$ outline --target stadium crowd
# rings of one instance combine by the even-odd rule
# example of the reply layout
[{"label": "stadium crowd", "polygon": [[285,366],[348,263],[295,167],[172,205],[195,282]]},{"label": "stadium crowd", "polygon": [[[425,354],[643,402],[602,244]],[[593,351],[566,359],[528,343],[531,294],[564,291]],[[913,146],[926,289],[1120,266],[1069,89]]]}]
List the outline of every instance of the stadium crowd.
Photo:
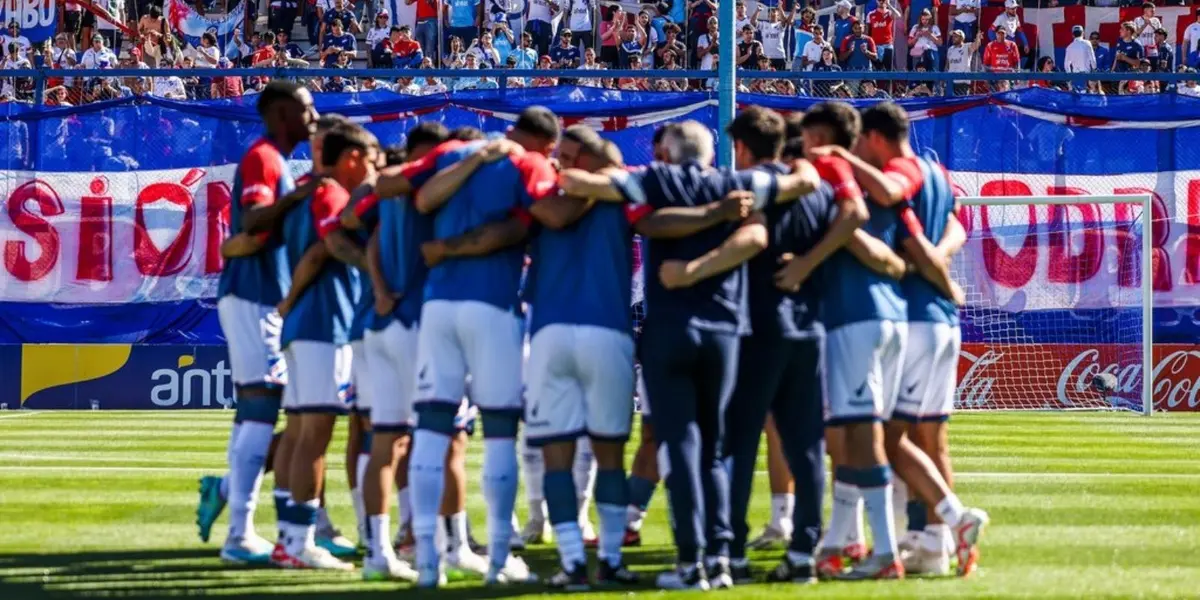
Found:
[{"label": "stadium crowd", "polygon": [[[171,67],[180,69],[179,76],[80,80],[65,76],[48,78],[46,104],[69,105],[146,94],[181,100],[237,97],[262,91],[268,78],[221,76],[219,71],[235,67],[300,67],[323,71],[306,82],[311,91],[349,92],[385,89],[412,96],[499,87],[495,78],[463,76],[442,81],[435,77],[389,79],[340,76],[335,70],[348,68],[569,69],[600,71],[560,82],[555,77],[508,78],[508,87],[543,87],[565,83],[622,90],[667,91],[715,89],[717,79],[604,77],[606,69],[717,70],[718,61],[718,0],[669,0],[633,5],[595,0],[443,0],[399,0],[415,7],[415,26],[395,25],[384,5],[373,0],[268,0],[252,7],[244,23],[223,46],[211,31],[190,46],[168,26],[161,0],[87,0],[81,3],[65,2],[58,35],[36,46],[23,36],[15,19],[0,38],[4,69],[89,69]],[[1052,50],[1039,49],[1029,27],[1021,22],[1021,0],[945,0],[906,0],[786,0],[776,3],[736,1],[739,91],[794,96],[889,98],[1004,91],[1021,83],[956,81],[948,91],[938,81],[794,80],[754,78],[755,72],[786,71],[1101,72],[1194,72],[1200,61],[1200,17],[1171,41],[1153,2],[1089,0],[1094,6],[1142,6],[1142,15],[1121,25],[1118,39],[1104,40],[1099,32],[1076,26],[1062,65],[1056,64]],[[1091,82],[1075,91],[1114,94],[1173,92],[1200,96],[1196,83],[1160,88],[1157,82],[1132,80],[1110,85]],[[33,101],[33,79],[6,78],[0,88],[0,101]],[[1074,5],[1080,0],[1025,0],[1025,7]],[[1031,85],[1066,88],[1066,84],[1034,81]],[[136,35],[127,37],[118,22]]]}]

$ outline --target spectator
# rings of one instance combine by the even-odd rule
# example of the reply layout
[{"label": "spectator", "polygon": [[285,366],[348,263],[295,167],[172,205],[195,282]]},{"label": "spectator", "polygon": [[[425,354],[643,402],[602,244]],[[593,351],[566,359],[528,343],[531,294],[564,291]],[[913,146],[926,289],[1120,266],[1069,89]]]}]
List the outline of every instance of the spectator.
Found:
[{"label": "spectator", "polygon": [[356,90],[351,81],[339,75],[331,75],[322,87],[324,92],[339,93],[355,92]]},{"label": "spectator", "polygon": [[376,14],[374,25],[367,31],[365,39],[367,47],[370,51],[369,56],[369,66],[374,67],[382,66],[377,64],[375,58],[382,42],[391,40],[393,33],[397,28],[390,25],[389,11],[381,10]]},{"label": "spectator", "polygon": [[[323,12],[323,17],[319,34],[319,45],[323,50],[329,47],[327,40],[331,36],[349,35],[346,31],[353,33],[361,33],[361,28],[353,12],[345,6],[345,0],[334,0],[333,8]],[[339,24],[344,33],[338,33],[334,28],[335,22]]]},{"label": "spectator", "polygon": [[1092,72],[1097,70],[1097,64],[1096,53],[1092,44],[1083,39],[1084,30],[1082,26],[1077,25],[1072,27],[1073,40],[1065,50],[1064,68],[1067,73],[1086,72]]},{"label": "spectator", "polygon": [[442,64],[448,68],[462,68],[465,62],[465,49],[463,46],[463,40],[457,36],[450,36],[448,44],[449,50],[447,54],[443,59]]},{"label": "spectator", "polygon": [[737,0],[735,7],[735,22],[734,31],[740,31],[747,26],[756,28],[759,15],[763,7],[763,3],[759,1],[756,5],[756,10],[753,16],[748,15],[746,6],[744,0]]},{"label": "spectator", "polygon": [[[909,83],[908,90],[906,96],[912,98],[927,97],[932,96],[932,88],[930,83],[925,81],[913,81]],[[919,73],[928,71],[926,65],[919,63],[914,71]]]},{"label": "spectator", "polygon": [[866,99],[872,99],[889,100],[893,97],[884,90],[878,88],[875,81],[870,79],[861,81],[859,98]]},{"label": "spectator", "polygon": [[449,9],[449,35],[460,38],[463,44],[470,47],[478,37],[481,23],[481,0],[447,0],[447,5]]},{"label": "spectator", "polygon": [[600,61],[610,66],[619,64],[619,44],[624,31],[627,14],[620,5],[615,5],[606,19],[600,22]]},{"label": "spectator", "polygon": [[552,22],[554,14],[557,10],[557,6],[550,0],[527,0],[525,32],[531,35],[533,42],[533,47],[539,56],[544,56],[549,54],[553,37],[553,31]]},{"label": "spectator", "polygon": [[1121,27],[1121,37],[1116,44],[1113,71],[1118,72],[1129,72],[1140,69],[1140,61],[1145,55],[1142,47],[1135,38],[1135,25],[1131,22],[1124,22]]},{"label": "spectator", "polygon": [[[827,47],[822,50],[820,61],[814,65],[811,71],[816,72],[842,72],[841,67],[834,62],[834,54],[832,48]],[[831,97],[834,87],[840,85],[841,82],[836,80],[822,80],[813,82],[813,96],[822,97]]]},{"label": "spectator", "polygon": [[[1039,73],[1053,73],[1057,72],[1053,58],[1047,56],[1043,56],[1038,59],[1036,70]],[[1051,82],[1047,80],[1034,80],[1031,84],[1032,87],[1040,87],[1050,89],[1061,89],[1065,90],[1065,86],[1059,83]]]},{"label": "spectator", "polygon": [[295,24],[299,6],[298,0],[269,0],[268,7],[268,29],[271,31],[291,31]]},{"label": "spectator", "polygon": [[499,54],[493,44],[493,36],[491,32],[485,31],[476,40],[467,51],[468,56],[475,55],[478,68],[487,69],[495,69],[502,65]]},{"label": "spectator", "polygon": [[1133,24],[1137,41],[1142,46],[1145,58],[1151,59],[1152,65],[1156,61],[1158,54],[1158,47],[1155,37],[1157,30],[1164,28],[1161,20],[1155,16],[1156,5],[1148,1],[1142,4],[1142,15],[1134,20]]},{"label": "spectator", "polygon": [[[975,72],[974,61],[983,39],[983,33],[977,33],[974,41],[969,47],[965,43],[965,33],[960,30],[953,30],[950,37],[950,44],[946,49],[947,63],[947,72],[958,73]],[[970,82],[965,80],[955,80],[952,85],[953,95],[967,95],[970,91]]]},{"label": "spectator", "polygon": [[[341,19],[334,19],[329,25],[329,34],[325,36],[320,55],[321,64],[327,68],[334,67],[341,53],[346,52],[356,55],[356,38],[345,31]],[[343,0],[337,0],[340,4]],[[335,14],[332,10],[329,14]]]},{"label": "spectator", "polygon": [[[33,68],[25,53],[17,42],[11,40],[5,47],[5,56],[2,66],[2,70],[27,69]],[[0,89],[0,93],[13,96],[20,100],[27,100],[32,96],[33,86],[32,78],[5,78]]]},{"label": "spectator", "polygon": [[[213,78],[211,86],[211,97],[215,99],[224,98],[234,98],[241,97],[244,91],[241,77],[223,76]],[[232,64],[227,58],[222,58],[219,63],[219,69],[228,69],[232,68]]]},{"label": "spectator", "polygon": [[492,24],[492,44],[500,58],[497,67],[508,65],[510,56],[517,46],[513,33],[507,22],[498,22]]},{"label": "spectator", "polygon": [[66,35],[69,47],[72,51],[76,51],[76,39],[82,32],[82,25],[83,17],[85,13],[90,16],[91,12],[86,12],[78,2],[68,1],[63,2],[63,29],[59,35]]},{"label": "spectator", "polygon": [[[1195,98],[1200,98],[1200,87],[1196,78],[1189,78],[1183,82],[1183,84],[1177,87],[1177,93],[1182,96],[1187,96]],[[1188,70],[1193,74],[1196,72]]]},{"label": "spectator", "polygon": [[[370,92],[380,90],[395,91],[399,91],[399,83],[404,80],[412,81],[413,78],[398,78],[396,86],[385,81],[379,80],[372,76],[361,77],[359,89],[360,92]],[[418,91],[419,94],[419,86],[415,86]]]},{"label": "spectator", "polygon": [[415,12],[415,39],[421,47],[423,54],[436,59],[440,57],[440,48],[438,16],[438,0],[405,0],[406,5],[416,5]]},{"label": "spectator", "polygon": [[[531,87],[551,87],[557,85],[557,79],[549,76],[539,76],[532,79],[531,83]],[[548,70],[553,68],[553,59],[548,55],[542,55],[539,59],[538,68],[544,70]]]},{"label": "spectator", "polygon": [[16,19],[12,19],[8,24],[7,33],[0,36],[0,42],[6,50],[12,44],[16,44],[21,57],[29,59],[32,50],[32,46],[28,38],[20,33],[20,27]]},{"label": "spectator", "polygon": [[697,58],[700,64],[700,69],[706,71],[715,69],[717,64],[717,58],[719,47],[719,30],[717,18],[713,17],[707,21],[707,30],[705,34],[699,36],[695,46],[697,50]]},{"label": "spectator", "polygon": [[151,95],[168,99],[177,100],[186,100],[188,96],[186,88],[182,79],[177,76],[168,76],[164,77],[157,77],[152,80],[152,84]]},{"label": "spectator", "polygon": [[1173,46],[1167,42],[1168,33],[1165,29],[1159,28],[1155,33],[1155,45],[1156,50],[1155,57],[1151,58],[1153,65],[1155,71],[1167,73],[1171,73],[1175,72],[1176,63],[1175,59]]},{"label": "spectator", "polygon": [[265,89],[268,79],[268,78],[264,76],[249,77],[249,86],[244,89],[243,96],[248,96],[261,93]]},{"label": "spectator", "polygon": [[793,97],[798,95],[795,85],[791,80],[777,80],[775,83],[775,93],[779,95]]},{"label": "spectator", "polygon": [[787,65],[785,49],[785,33],[787,29],[791,28],[792,20],[791,14],[781,19],[780,10],[776,7],[770,7],[767,12],[767,22],[758,22],[758,31],[762,39],[762,46],[764,54],[768,58],[773,69],[779,70],[787,69]]},{"label": "spectator", "polygon": [[570,30],[574,35],[574,42],[580,46],[581,50],[593,47],[595,42],[593,14],[595,10],[595,0],[557,0],[560,10],[566,12],[561,23],[565,24],[562,31]]},{"label": "spectator", "polygon": [[1184,54],[1184,62],[1190,67],[1194,67],[1200,63],[1200,10],[1196,15],[1196,21],[1188,25],[1182,36],[1182,51]]},{"label": "spectator", "polygon": [[[683,54],[672,51],[668,51],[662,54],[662,65],[659,67],[664,70],[682,70],[679,61]],[[686,80],[675,78],[663,79],[667,84],[668,91],[675,91],[679,92],[687,90],[687,84]]]},{"label": "spectator", "polygon": [[937,49],[942,43],[941,31],[933,21],[932,14],[927,10],[921,13],[917,24],[913,25],[908,35],[909,53],[909,69],[914,71],[916,66],[924,65],[927,71],[935,70],[937,63]]},{"label": "spectator", "polygon": [[1099,33],[1094,31],[1089,34],[1089,40],[1094,52],[1096,60],[1096,71],[1109,71],[1113,70],[1112,56],[1108,48],[1102,45]]},{"label": "spectator", "polygon": [[449,92],[447,86],[438,79],[434,77],[426,77],[421,85],[421,95],[430,95],[445,94]]},{"label": "spectator", "polygon": [[812,29],[813,38],[805,46],[801,60],[802,70],[813,70],[813,66],[820,62],[822,57],[822,52],[827,49],[831,52],[833,51],[832,47],[824,37],[824,28],[819,25],[815,25]]},{"label": "spectator", "polygon": [[[696,47],[696,40],[707,31],[712,39],[711,28],[705,28],[709,20],[715,18],[715,14],[717,6],[716,0],[687,0],[687,4],[689,29],[689,47]],[[682,0],[674,0],[679,3]]]},{"label": "spectator", "polygon": [[633,56],[637,56],[639,61],[646,50],[646,46],[644,40],[644,35],[640,27],[635,24],[626,24],[625,29],[622,34],[622,40],[618,50],[618,64],[620,68],[633,68],[631,65]]},{"label": "spectator", "polygon": [[1010,72],[1016,70],[1020,62],[1019,52],[1015,43],[1007,38],[1007,30],[1003,28],[998,28],[995,33],[997,38],[986,46],[983,57],[983,64],[990,72]]},{"label": "spectator", "polygon": [[69,107],[74,105],[69,100],[68,91],[66,87],[62,86],[57,86],[46,89],[45,93],[45,104],[48,106]]},{"label": "spectator", "polygon": [[[649,83],[647,79],[642,77],[636,77],[632,78],[621,78],[618,82],[618,88],[627,91],[646,91],[650,89]],[[635,54],[629,56],[629,69],[634,70],[640,70],[642,67],[641,55]]]},{"label": "spectator", "polygon": [[392,27],[389,33],[389,41],[392,52],[392,63],[394,68],[419,68],[424,61],[421,45],[411,38],[411,29],[407,24],[399,27]]},{"label": "spectator", "polygon": [[423,94],[422,86],[417,84],[412,77],[401,77],[397,79],[394,89],[395,92],[404,95],[410,95],[414,96]]},{"label": "spectator", "polygon": [[871,71],[874,63],[879,57],[873,39],[864,33],[864,26],[862,22],[855,22],[852,27],[852,33],[844,40],[840,51],[839,58],[844,70],[853,71]]},{"label": "spectator", "polygon": [[[584,59],[582,64],[577,67],[581,70],[600,70],[605,67],[596,61],[596,55],[595,50],[591,48],[586,48],[583,53]],[[582,86],[595,87],[600,87],[600,82],[598,78],[581,78],[578,84]]]},{"label": "spectator", "polygon": [[216,46],[217,41],[215,35],[209,32],[205,32],[201,37],[201,44],[197,51],[197,66],[205,68],[214,68],[218,65],[220,57],[219,49]]},{"label": "spectator", "polygon": [[[304,53],[297,44],[289,40],[291,34],[287,31],[281,30],[276,32],[276,51],[284,55],[291,61],[295,60],[302,61]],[[308,65],[305,61],[304,65]]]},{"label": "spectator", "polygon": [[646,9],[639,12],[637,19],[637,29],[641,36],[641,41],[643,46],[642,59],[644,68],[653,68],[653,51],[661,40],[652,24],[652,19],[650,14]]},{"label": "spectator", "polygon": [[119,26],[124,26],[126,21],[124,9],[125,5],[124,0],[94,0],[90,6],[99,13],[96,19],[96,29],[104,37],[106,46],[119,53],[123,42],[123,37]]},{"label": "spectator", "polygon": [[[1152,87],[1156,82],[1130,79],[1119,82],[1119,93],[1127,95],[1151,93],[1157,91]],[[1152,66],[1149,60],[1144,58],[1139,60],[1135,72],[1150,72]]]},{"label": "spectator", "polygon": [[[900,14],[892,5],[890,0],[879,0],[877,7],[867,15],[867,21],[869,28],[869,34],[875,45],[876,52],[878,57],[875,64],[877,69],[890,70],[894,69],[894,46],[895,20]],[[977,2],[979,0],[969,0]]]},{"label": "spectator", "polygon": [[152,5],[148,13],[142,16],[137,23],[138,42],[137,46],[141,49],[149,64],[154,67],[158,67],[167,50],[166,40],[168,33],[166,21],[163,17],[160,6]]},{"label": "spectator", "polygon": [[950,7],[949,12],[951,16],[949,29],[962,31],[965,39],[975,39],[979,30],[978,22],[981,5],[981,0],[950,0]]},{"label": "spectator", "polygon": [[678,58],[687,55],[687,50],[683,43],[679,38],[681,31],[679,27],[672,23],[667,23],[663,28],[665,39],[656,45],[654,50],[655,64],[660,66],[666,63],[663,57],[666,53],[672,53]]},{"label": "spectator", "polygon": [[80,64],[83,69],[106,69],[113,68],[118,62],[117,57],[105,45],[104,37],[101,34],[97,33],[92,36],[92,46],[84,52]]},{"label": "spectator", "polygon": [[[815,22],[815,12],[809,7],[805,7],[800,13],[800,20],[794,18],[801,2],[793,2],[792,20],[793,24],[792,34],[793,44],[791,70],[796,71],[806,70],[804,59],[804,49],[813,38],[813,30],[817,26]],[[819,59],[819,55],[811,62],[815,63]]]},{"label": "spectator", "polygon": [[1019,5],[1018,0],[1005,0],[1005,11],[997,16],[993,23],[990,38],[995,39],[997,30],[1005,29],[1007,41],[1016,43],[1019,47],[1019,54],[1023,56],[1028,55],[1030,51],[1029,45],[1021,28],[1020,19],[1017,13]]},{"label": "spectator", "polygon": [[510,58],[515,57],[513,69],[526,69],[531,70],[536,68],[538,55],[533,48],[533,36],[527,31],[522,33],[520,46],[510,53]]},{"label": "spectator", "polygon": [[142,61],[142,52],[137,48],[131,48],[125,59],[121,64],[122,68],[143,69],[149,69],[150,67]]},{"label": "spectator", "polygon": [[840,48],[844,39],[851,35],[853,23],[857,22],[857,18],[851,14],[852,4],[849,0],[838,0],[835,11],[830,32],[830,37],[831,45],[835,48]]},{"label": "spectator", "polygon": [[275,34],[268,30],[263,36],[263,42],[250,56],[248,61],[250,66],[260,66],[265,67],[270,65],[275,62],[277,51]]},{"label": "spectator", "polygon": [[757,69],[759,57],[760,58],[765,56],[761,43],[755,37],[754,29],[749,26],[747,26],[741,30],[742,40],[738,43],[737,48],[738,55],[736,61],[737,67],[743,69]]},{"label": "spectator", "polygon": [[[76,53],[70,46],[69,39],[69,35],[65,33],[60,33],[55,36],[54,46],[51,48],[48,67],[52,69],[58,69],[63,70],[76,68],[78,57]],[[74,86],[73,78],[50,78],[47,85],[52,86],[65,85],[68,89]]]},{"label": "spectator", "polygon": [[560,32],[558,45],[551,49],[549,55],[553,62],[555,68],[564,69],[568,69],[577,67],[580,61],[580,52],[578,47],[573,41],[573,32],[569,29],[564,29]]}]

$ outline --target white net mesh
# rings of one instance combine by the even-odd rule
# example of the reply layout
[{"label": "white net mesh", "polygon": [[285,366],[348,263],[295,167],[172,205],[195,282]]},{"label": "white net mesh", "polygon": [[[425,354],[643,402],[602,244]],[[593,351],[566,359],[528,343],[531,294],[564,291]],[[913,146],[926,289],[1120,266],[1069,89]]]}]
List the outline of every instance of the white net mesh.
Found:
[{"label": "white net mesh", "polygon": [[966,294],[967,304],[961,312],[963,341],[956,409],[1142,409],[1143,323],[1142,257],[1143,211],[1141,200],[1113,199],[1067,205],[1037,204],[979,205],[982,199],[965,202],[958,216],[968,232],[968,243],[953,260],[952,273]]}]

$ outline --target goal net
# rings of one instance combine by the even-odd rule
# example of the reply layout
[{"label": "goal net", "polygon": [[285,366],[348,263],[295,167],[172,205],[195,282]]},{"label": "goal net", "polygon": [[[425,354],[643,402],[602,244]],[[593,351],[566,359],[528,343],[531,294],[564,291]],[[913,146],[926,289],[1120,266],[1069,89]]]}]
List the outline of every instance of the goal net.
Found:
[{"label": "goal net", "polygon": [[1122,409],[1150,413],[1151,370],[1152,298],[1150,271],[1150,238],[1147,234],[1151,196],[1133,196],[1043,197],[973,197],[960,199],[959,218],[967,232],[967,245],[953,258],[952,274],[966,294],[966,305],[962,310],[962,339],[956,409]]}]

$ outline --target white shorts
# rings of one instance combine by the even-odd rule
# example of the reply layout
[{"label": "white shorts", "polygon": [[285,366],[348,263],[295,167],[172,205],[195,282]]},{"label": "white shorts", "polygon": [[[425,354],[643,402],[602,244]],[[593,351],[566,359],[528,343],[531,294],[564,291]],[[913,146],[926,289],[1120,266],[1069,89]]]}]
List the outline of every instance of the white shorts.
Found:
[{"label": "white shorts", "polygon": [[641,364],[635,365],[635,390],[637,398],[637,402],[634,408],[642,415],[643,419],[647,419],[651,418],[651,409],[648,401],[644,378],[642,372]]},{"label": "white shorts", "polygon": [[958,358],[961,345],[961,332],[959,328],[945,323],[923,322],[909,322],[904,363],[897,406],[893,417],[913,422],[946,420],[952,412],[956,391]]},{"label": "white shorts", "polygon": [[351,393],[352,350],[349,345],[336,345],[332,343],[307,340],[295,340],[284,349],[284,357],[287,363],[289,372],[293,374],[284,394],[284,408],[296,413],[343,413],[348,411]]},{"label": "white shorts", "polygon": [[437,402],[457,405],[465,395],[466,378],[470,374],[472,381],[472,402],[483,411],[521,410],[522,402],[522,323],[518,316],[482,302],[433,300],[423,305],[418,341],[418,364],[414,403]]},{"label": "white shorts", "polygon": [[280,347],[282,320],[275,308],[228,295],[218,299],[218,318],[227,342],[232,382],[237,386],[282,386],[287,384],[287,371]]},{"label": "white shorts", "polygon": [[904,357],[907,322],[866,321],[848,324],[827,332],[825,343],[825,420],[828,425],[842,425],[851,423],[890,419],[896,405]]},{"label": "white shorts", "polygon": [[531,446],[575,439],[586,434],[601,440],[624,441],[630,436],[634,382],[634,342],[629,334],[602,327],[556,324],[543,327],[532,338],[528,377],[528,400],[525,411],[527,443]]},{"label": "white shorts", "polygon": [[375,431],[408,432],[414,424],[412,396],[416,371],[418,339],[418,327],[406,328],[399,321],[394,321],[380,331],[367,330],[364,335],[364,349],[369,367],[369,378],[365,383],[367,394],[371,399],[371,420]]}]

